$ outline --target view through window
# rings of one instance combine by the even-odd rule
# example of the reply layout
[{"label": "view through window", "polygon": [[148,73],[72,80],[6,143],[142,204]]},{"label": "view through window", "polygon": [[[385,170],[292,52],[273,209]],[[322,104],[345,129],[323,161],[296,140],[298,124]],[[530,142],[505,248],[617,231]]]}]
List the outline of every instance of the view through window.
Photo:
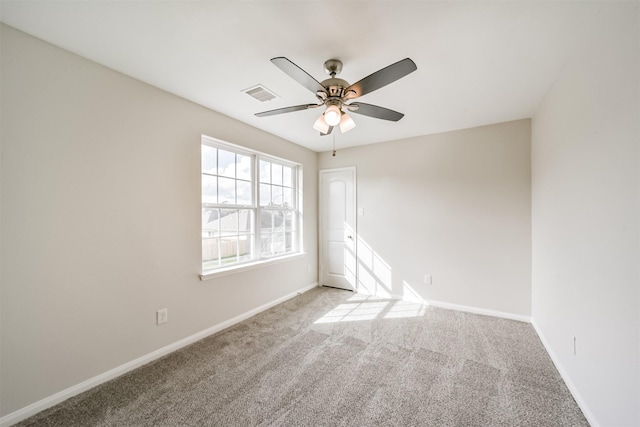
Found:
[{"label": "view through window", "polygon": [[298,183],[301,169],[299,165],[209,138],[203,137],[201,149],[202,197],[202,273],[212,272],[226,267],[293,254],[299,252],[300,242],[299,224],[300,220],[299,203],[301,195]]}]

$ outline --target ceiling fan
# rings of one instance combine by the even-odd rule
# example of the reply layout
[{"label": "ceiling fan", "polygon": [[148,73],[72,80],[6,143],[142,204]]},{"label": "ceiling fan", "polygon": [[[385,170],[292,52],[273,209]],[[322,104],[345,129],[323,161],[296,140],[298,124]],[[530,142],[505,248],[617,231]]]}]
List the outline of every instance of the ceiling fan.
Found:
[{"label": "ceiling fan", "polygon": [[392,121],[399,121],[405,115],[396,111],[379,106],[358,102],[350,102],[353,100],[383,87],[409,74],[417,69],[416,65],[411,59],[406,58],[377,71],[351,85],[344,80],[336,77],[342,70],[343,66],[342,61],[335,59],[327,60],[324,64],[325,71],[329,74],[330,78],[319,82],[301,68],[285,57],[276,57],[270,61],[292,78],[315,94],[318,99],[319,104],[306,104],[282,108],[256,113],[257,117],[263,117],[326,106],[325,110],[316,121],[313,127],[323,135],[329,135],[335,126],[339,126],[342,133],[347,132],[355,127],[355,123],[344,110],[355,113],[375,118]]}]

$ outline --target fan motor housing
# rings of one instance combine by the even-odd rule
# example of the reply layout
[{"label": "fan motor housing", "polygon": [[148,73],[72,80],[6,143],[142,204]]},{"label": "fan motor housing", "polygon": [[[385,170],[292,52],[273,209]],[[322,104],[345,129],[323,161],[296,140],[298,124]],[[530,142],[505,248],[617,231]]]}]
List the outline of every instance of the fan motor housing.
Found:
[{"label": "fan motor housing", "polygon": [[349,87],[349,83],[342,79],[332,77],[321,82],[321,85],[327,89],[329,96],[334,97],[339,97],[343,96],[343,92],[345,88]]}]

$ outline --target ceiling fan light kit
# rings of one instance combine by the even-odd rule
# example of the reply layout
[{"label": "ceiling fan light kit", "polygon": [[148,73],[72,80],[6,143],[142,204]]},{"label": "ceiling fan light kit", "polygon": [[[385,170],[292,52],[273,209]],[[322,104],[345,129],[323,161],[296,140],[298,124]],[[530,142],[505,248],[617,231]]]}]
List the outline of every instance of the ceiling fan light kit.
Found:
[{"label": "ceiling fan light kit", "polygon": [[339,125],[342,113],[341,108],[336,105],[329,105],[324,113],[324,119],[326,123],[330,126],[334,126]]},{"label": "ceiling fan light kit", "polygon": [[399,121],[404,115],[396,111],[369,104],[349,102],[355,99],[381,88],[399,79],[416,70],[417,66],[411,59],[407,58],[390,65],[366,77],[351,85],[344,80],[336,77],[341,71],[343,67],[341,60],[331,59],[324,63],[325,71],[330,75],[329,79],[319,82],[302,69],[285,57],[276,57],[270,61],[299,83],[314,93],[320,103],[288,107],[256,113],[257,117],[263,117],[324,106],[325,110],[316,121],[312,127],[323,135],[327,135],[331,133],[334,127],[339,125],[341,133],[345,133],[357,126],[350,116],[344,112],[343,108],[354,113],[384,120]]},{"label": "ceiling fan light kit", "polygon": [[330,126],[327,124],[324,118],[324,114],[323,114],[318,117],[318,118],[315,123],[314,122],[313,128],[322,134],[327,134]]},{"label": "ceiling fan light kit", "polygon": [[356,125],[352,118],[345,113],[344,113],[341,118],[339,125],[342,133],[345,133],[354,128]]}]

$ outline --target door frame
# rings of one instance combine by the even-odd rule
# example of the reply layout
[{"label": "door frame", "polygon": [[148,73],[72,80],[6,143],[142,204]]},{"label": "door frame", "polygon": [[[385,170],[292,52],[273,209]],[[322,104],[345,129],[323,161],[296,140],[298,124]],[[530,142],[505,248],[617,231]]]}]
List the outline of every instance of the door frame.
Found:
[{"label": "door frame", "polygon": [[325,174],[336,172],[352,172],[353,182],[353,201],[354,211],[353,215],[354,223],[354,254],[356,265],[355,272],[355,281],[354,292],[358,293],[358,260],[357,256],[358,246],[358,225],[357,186],[357,170],[356,166],[348,166],[346,167],[332,168],[319,170],[318,191],[318,219],[319,241],[318,264],[320,269],[319,274],[319,284],[323,287],[324,263],[324,237],[323,210],[324,204],[322,187]]}]

